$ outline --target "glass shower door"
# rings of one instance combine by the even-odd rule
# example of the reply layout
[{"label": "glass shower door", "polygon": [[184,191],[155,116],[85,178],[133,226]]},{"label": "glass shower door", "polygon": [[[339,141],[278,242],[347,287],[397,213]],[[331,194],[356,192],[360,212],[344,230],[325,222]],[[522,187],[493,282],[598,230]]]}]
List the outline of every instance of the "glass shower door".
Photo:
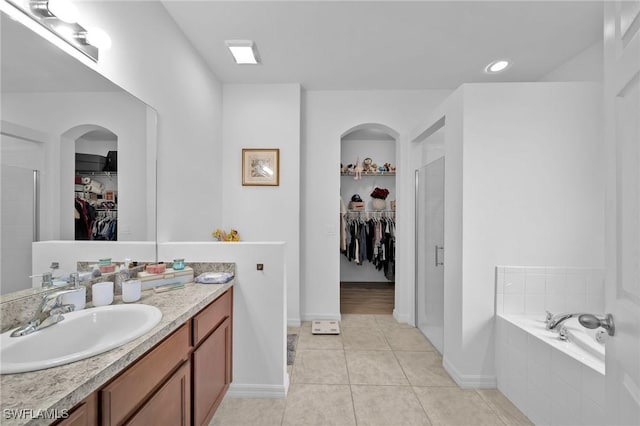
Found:
[{"label": "glass shower door", "polygon": [[416,170],[416,325],[442,355],[444,344],[444,171],[445,159],[443,157]]}]

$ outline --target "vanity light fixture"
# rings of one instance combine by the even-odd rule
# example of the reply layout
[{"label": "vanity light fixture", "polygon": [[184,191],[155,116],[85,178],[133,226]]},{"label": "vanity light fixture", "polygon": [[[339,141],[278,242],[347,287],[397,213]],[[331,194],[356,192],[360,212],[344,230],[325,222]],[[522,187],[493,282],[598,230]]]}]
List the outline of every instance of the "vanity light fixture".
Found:
[{"label": "vanity light fixture", "polygon": [[79,31],[76,29],[69,26],[61,25],[55,27],[56,32],[68,41],[77,46],[85,46],[89,45],[99,49],[106,49],[110,48],[112,44],[111,39],[106,32],[98,28],[91,28],[85,31],[81,26]]},{"label": "vanity light fixture", "polygon": [[68,0],[38,0],[30,2],[31,10],[43,18],[55,18],[61,21],[72,24],[77,22],[79,17],[78,9]]},{"label": "vanity light fixture", "polygon": [[94,61],[98,61],[99,49],[107,49],[111,47],[111,39],[106,32],[100,29],[86,27],[79,23],[79,12],[71,0],[5,0],[21,12],[64,40]]},{"label": "vanity light fixture", "polygon": [[225,43],[233,56],[236,63],[241,65],[246,64],[255,65],[261,62],[255,43],[250,40],[226,40]]},{"label": "vanity light fixture", "polygon": [[495,60],[485,67],[485,72],[489,74],[494,74],[499,73],[505,70],[511,65],[509,61],[505,59],[501,59],[499,60]]}]

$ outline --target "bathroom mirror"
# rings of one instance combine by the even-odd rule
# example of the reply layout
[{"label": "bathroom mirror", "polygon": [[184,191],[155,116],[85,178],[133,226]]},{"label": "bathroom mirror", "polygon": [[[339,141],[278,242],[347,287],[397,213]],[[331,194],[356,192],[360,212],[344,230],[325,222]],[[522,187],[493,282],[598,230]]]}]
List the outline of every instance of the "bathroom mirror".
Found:
[{"label": "bathroom mirror", "polygon": [[[156,242],[156,150],[157,114],[153,109],[22,24],[2,13],[0,26],[1,54],[1,110],[0,196],[1,200],[0,290],[1,294],[32,287],[32,241],[58,241],[91,240],[126,242]],[[58,260],[52,253],[52,262]]]}]

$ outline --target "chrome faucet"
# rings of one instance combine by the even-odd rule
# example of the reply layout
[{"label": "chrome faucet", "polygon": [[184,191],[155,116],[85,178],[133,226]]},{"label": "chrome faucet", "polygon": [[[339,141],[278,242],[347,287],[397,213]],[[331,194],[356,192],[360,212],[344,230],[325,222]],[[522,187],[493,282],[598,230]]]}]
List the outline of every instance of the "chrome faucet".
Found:
[{"label": "chrome faucet", "polygon": [[72,289],[52,293],[44,295],[40,304],[33,318],[12,332],[10,337],[15,337],[24,336],[55,324],[65,319],[62,314],[73,311],[75,307],[73,304],[62,304],[61,300],[63,295],[79,291],[78,289]]},{"label": "chrome faucet", "polygon": [[550,330],[555,330],[559,326],[565,321],[571,318],[580,316],[584,313],[564,313],[553,315],[547,311],[546,328]]}]

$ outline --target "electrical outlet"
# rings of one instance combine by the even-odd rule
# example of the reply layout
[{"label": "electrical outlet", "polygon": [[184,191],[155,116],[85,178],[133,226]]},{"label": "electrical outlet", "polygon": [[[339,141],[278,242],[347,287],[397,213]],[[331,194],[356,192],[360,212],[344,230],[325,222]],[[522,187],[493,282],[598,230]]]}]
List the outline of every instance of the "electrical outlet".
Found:
[{"label": "electrical outlet", "polygon": [[259,271],[263,271],[264,267],[265,266],[261,263],[259,263],[256,265],[256,269]]}]

